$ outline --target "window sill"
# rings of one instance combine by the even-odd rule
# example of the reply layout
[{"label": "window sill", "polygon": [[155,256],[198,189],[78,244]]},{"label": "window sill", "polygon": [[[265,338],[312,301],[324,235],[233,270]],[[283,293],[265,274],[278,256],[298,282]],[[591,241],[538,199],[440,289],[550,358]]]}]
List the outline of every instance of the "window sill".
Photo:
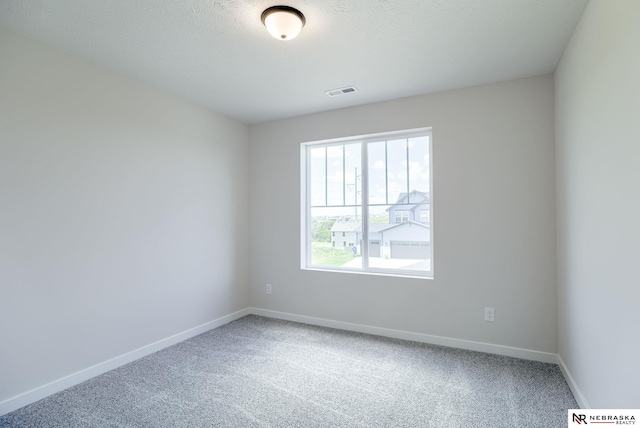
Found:
[{"label": "window sill", "polygon": [[301,267],[301,270],[323,272],[364,275],[389,277],[428,280],[433,280],[434,276],[431,272],[423,274],[417,274],[413,272],[399,271],[383,271],[371,270],[365,271],[361,270],[339,269],[335,269],[320,267]]}]

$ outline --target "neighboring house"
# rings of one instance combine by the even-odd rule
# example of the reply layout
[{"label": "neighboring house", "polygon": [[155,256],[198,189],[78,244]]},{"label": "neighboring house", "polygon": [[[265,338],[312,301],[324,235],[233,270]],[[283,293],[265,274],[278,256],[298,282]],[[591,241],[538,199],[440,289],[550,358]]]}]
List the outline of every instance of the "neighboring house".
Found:
[{"label": "neighboring house", "polygon": [[[430,200],[429,195],[418,191],[413,191],[408,194],[404,192],[400,194],[397,202],[388,208],[389,224],[369,223],[369,257],[397,258],[406,259],[430,259],[431,230],[430,219]],[[350,221],[336,221],[331,230],[331,241],[333,247],[347,250],[356,245],[359,254],[362,236],[362,227],[360,222]]]},{"label": "neighboring house", "polygon": [[360,238],[357,231],[361,232],[361,225],[359,222],[351,221],[339,221],[341,220],[335,222],[331,229],[331,241],[332,247],[342,249],[352,249],[353,246],[360,246]]},{"label": "neighboring house", "polygon": [[430,218],[430,196],[426,193],[414,190],[408,194],[406,193],[400,193],[399,197],[396,203],[391,206],[386,210],[389,212],[389,224],[412,221],[424,223],[428,223]]}]

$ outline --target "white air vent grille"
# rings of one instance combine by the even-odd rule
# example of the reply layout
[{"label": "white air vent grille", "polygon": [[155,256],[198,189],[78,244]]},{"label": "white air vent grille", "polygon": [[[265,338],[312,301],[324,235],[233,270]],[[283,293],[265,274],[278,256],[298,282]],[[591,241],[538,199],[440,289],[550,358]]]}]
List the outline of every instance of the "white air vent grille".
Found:
[{"label": "white air vent grille", "polygon": [[353,93],[358,92],[357,88],[354,86],[349,86],[347,87],[325,91],[325,93],[331,97],[332,97]]}]

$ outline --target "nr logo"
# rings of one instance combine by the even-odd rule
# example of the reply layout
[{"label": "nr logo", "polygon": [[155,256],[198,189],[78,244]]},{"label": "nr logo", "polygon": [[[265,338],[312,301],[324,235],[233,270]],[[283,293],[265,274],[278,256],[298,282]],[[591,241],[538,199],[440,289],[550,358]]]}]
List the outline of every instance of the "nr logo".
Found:
[{"label": "nr logo", "polygon": [[583,424],[581,423],[587,424],[586,417],[586,415],[582,414],[577,414],[573,413],[573,421],[574,423]]}]

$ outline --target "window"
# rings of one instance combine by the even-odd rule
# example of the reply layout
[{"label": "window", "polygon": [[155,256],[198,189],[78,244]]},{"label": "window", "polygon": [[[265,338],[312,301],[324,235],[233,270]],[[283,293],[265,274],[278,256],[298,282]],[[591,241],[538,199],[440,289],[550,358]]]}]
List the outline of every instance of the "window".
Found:
[{"label": "window", "polygon": [[[301,178],[302,222],[301,263],[303,268],[414,276],[433,277],[432,213],[432,159],[431,155],[432,139],[431,129],[415,130],[326,141],[305,143],[301,145]],[[335,231],[341,231],[344,238],[347,232],[353,244],[343,241],[342,247],[335,245]]]},{"label": "window", "polygon": [[409,220],[409,211],[403,210],[398,210],[396,211],[395,212],[395,223],[408,222]]}]

